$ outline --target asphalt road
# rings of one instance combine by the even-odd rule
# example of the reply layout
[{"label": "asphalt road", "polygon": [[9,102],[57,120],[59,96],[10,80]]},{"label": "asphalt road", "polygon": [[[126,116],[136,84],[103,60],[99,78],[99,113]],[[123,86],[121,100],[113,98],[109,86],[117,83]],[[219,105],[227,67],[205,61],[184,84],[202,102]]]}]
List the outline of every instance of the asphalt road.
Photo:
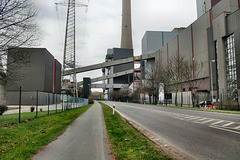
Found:
[{"label": "asphalt road", "polygon": [[48,145],[33,158],[33,160],[111,160],[112,158],[110,154],[111,152],[107,139],[106,132],[104,124],[104,120],[101,106],[97,102],[83,114],[71,125],[68,128],[65,132],[54,141]]},{"label": "asphalt road", "polygon": [[128,103],[110,102],[106,103],[111,106],[115,103],[116,110],[125,116],[129,118],[153,133],[158,136],[159,139],[164,140],[167,144],[176,148],[182,152],[187,154],[195,159],[204,160],[217,160],[240,160],[240,115],[227,114],[207,112],[186,110],[174,109],[162,107],[157,107],[149,105],[132,104]]}]

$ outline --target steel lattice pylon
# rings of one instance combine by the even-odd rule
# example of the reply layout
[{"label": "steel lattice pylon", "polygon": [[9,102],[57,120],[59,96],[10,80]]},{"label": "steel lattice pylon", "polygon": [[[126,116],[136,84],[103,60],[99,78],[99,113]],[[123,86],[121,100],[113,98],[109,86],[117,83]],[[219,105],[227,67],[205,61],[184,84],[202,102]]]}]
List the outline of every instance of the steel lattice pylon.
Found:
[{"label": "steel lattice pylon", "polygon": [[64,71],[69,70],[73,70],[73,72],[71,75],[72,81],[74,85],[73,94],[77,96],[78,96],[77,86],[76,67],[76,25],[76,15],[75,8],[78,7],[87,7],[87,5],[79,2],[77,2],[74,0],[68,0],[68,2],[64,2],[56,3],[56,5],[61,5],[66,6],[68,7],[67,12],[67,20],[66,24],[65,41],[64,48],[63,67],[63,74],[64,76]]}]

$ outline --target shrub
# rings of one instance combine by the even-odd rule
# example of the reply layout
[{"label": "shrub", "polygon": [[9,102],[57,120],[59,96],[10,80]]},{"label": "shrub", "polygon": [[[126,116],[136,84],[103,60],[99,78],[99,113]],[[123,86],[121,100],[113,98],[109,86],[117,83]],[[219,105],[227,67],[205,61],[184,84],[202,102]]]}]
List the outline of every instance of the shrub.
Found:
[{"label": "shrub", "polygon": [[1,115],[6,111],[8,110],[8,107],[1,105],[0,106],[0,115]]},{"label": "shrub", "polygon": [[230,101],[225,101],[227,102],[223,103],[222,109],[227,110],[237,110],[237,105],[238,105],[236,101],[234,101],[228,100]]},{"label": "shrub", "polygon": [[89,104],[93,104],[94,103],[93,96],[89,96],[88,98],[89,102]]}]

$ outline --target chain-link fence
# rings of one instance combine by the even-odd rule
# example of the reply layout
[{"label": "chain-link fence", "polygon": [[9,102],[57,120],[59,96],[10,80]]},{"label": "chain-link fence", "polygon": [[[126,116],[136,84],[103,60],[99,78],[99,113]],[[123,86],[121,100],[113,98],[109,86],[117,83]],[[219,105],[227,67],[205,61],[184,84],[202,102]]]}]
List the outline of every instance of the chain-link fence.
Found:
[{"label": "chain-link fence", "polygon": [[[193,106],[195,107],[204,108],[205,106],[205,102],[207,107],[216,109],[225,110],[233,110],[238,111],[240,110],[240,106],[237,94],[234,99],[234,97],[228,97],[228,95],[219,94],[218,98],[214,97],[212,98],[209,92],[199,92],[195,94],[196,95],[192,97],[192,93],[190,92],[183,92],[182,96],[184,97],[182,99],[180,91],[177,95],[177,101],[178,105],[180,105],[182,100],[184,106],[193,107]],[[175,97],[176,99],[175,93],[172,93],[172,102],[169,102],[174,105],[175,105]],[[213,107],[210,107],[212,103],[213,101]]]},{"label": "chain-link fence", "polygon": [[74,97],[67,95],[49,93],[37,91],[31,91],[21,90],[21,87],[19,90],[15,90],[7,91],[6,97],[7,101],[7,110],[3,112],[0,116],[0,126],[13,123],[20,123],[22,122],[31,120],[37,117],[45,116],[58,113],[88,105],[88,99]]}]

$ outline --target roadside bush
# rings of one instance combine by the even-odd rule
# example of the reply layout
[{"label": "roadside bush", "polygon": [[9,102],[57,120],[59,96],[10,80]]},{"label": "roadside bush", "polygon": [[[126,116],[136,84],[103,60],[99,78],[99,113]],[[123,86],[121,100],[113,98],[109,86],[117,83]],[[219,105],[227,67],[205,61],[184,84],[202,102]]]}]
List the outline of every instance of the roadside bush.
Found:
[{"label": "roadside bush", "polygon": [[1,115],[6,111],[8,110],[8,107],[0,105],[0,115]]},{"label": "roadside bush", "polygon": [[236,101],[229,101],[231,100],[227,101],[224,103],[223,102],[222,109],[225,110],[237,110],[237,107],[238,105]]},{"label": "roadside bush", "polygon": [[89,96],[88,98],[89,102],[89,104],[93,104],[94,103],[93,96]]}]

